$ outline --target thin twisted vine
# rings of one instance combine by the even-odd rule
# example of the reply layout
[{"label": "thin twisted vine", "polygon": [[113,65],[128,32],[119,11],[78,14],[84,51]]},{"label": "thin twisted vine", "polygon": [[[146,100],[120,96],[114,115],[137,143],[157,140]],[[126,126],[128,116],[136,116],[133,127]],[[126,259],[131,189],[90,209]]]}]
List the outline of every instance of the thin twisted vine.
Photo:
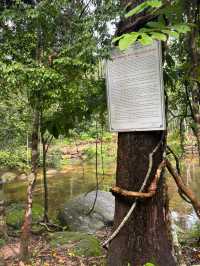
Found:
[{"label": "thin twisted vine", "polygon": [[90,215],[93,211],[94,210],[98,195],[99,187],[98,171],[98,129],[97,120],[96,123],[96,140],[95,145],[96,143],[95,147],[96,145],[95,161],[95,166],[96,170],[95,168],[96,185],[96,189],[95,198],[93,204],[91,208],[87,214],[88,215]]}]

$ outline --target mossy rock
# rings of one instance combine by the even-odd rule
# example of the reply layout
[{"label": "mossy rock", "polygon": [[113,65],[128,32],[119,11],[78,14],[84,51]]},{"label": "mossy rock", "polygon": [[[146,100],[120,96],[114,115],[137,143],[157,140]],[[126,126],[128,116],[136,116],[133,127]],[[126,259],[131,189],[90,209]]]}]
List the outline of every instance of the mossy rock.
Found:
[{"label": "mossy rock", "polygon": [[78,256],[83,256],[88,257],[93,256],[91,257],[100,256],[102,255],[102,253],[99,242],[96,238],[92,237],[89,238],[80,240],[79,243],[76,244],[73,250],[74,254]]},{"label": "mossy rock", "polygon": [[91,257],[89,256],[97,257],[102,255],[102,250],[100,246],[100,244],[97,238],[91,235],[85,234],[86,233],[74,232],[58,232],[50,235],[50,245],[54,248],[58,246],[66,245],[69,244],[70,248],[68,254],[71,254],[76,256]]},{"label": "mossy rock", "polygon": [[[12,226],[17,229],[19,229],[23,223],[25,206],[26,205],[22,204],[13,203],[7,208],[6,217],[7,224]],[[43,214],[43,207],[38,204],[33,204],[32,215],[33,222],[35,222],[42,219]]]}]

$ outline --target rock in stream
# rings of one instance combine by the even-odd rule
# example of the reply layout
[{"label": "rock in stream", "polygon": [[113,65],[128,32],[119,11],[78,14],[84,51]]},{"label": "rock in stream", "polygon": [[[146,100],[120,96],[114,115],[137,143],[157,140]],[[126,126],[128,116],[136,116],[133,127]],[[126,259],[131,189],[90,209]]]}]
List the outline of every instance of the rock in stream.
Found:
[{"label": "rock in stream", "polygon": [[87,194],[82,194],[74,199],[66,203],[64,209],[61,210],[58,217],[62,224],[68,226],[71,231],[78,231],[82,232],[93,233],[98,230],[106,226],[110,226],[113,224],[114,216],[114,211],[115,201],[113,195],[109,192],[102,191],[98,191],[98,195],[94,209],[92,213],[88,214],[93,205],[95,199],[96,191],[93,191]]}]

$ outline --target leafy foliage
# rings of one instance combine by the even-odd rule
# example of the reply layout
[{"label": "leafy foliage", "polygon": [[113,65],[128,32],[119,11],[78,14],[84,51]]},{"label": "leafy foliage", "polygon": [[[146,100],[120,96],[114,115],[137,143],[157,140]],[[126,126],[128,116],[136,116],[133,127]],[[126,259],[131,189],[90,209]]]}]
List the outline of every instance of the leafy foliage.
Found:
[{"label": "leafy foliage", "polygon": [[148,0],[150,1],[146,1],[142,3],[141,4],[134,8],[125,15],[126,18],[130,17],[134,15],[138,14],[143,11],[147,8],[158,8],[162,6],[162,1],[158,0]]},{"label": "leafy foliage", "polygon": [[0,150],[0,168],[17,169],[25,170],[28,168],[27,163],[26,151],[25,147],[21,146],[22,147],[15,147],[15,150],[9,150],[3,149],[5,150]]},{"label": "leafy foliage", "polygon": [[[179,38],[180,34],[186,33],[191,30],[189,24],[177,22],[174,25],[174,21],[168,19],[166,10],[167,12],[168,7],[166,8],[163,4],[162,6],[162,1],[158,0],[152,1],[146,1],[137,6],[128,12],[125,16],[125,18],[128,18],[138,14],[146,10],[147,13],[157,16],[157,21],[152,21],[148,22],[137,32],[132,31],[131,33],[126,33],[120,36],[113,39],[113,42],[119,42],[119,46],[120,50],[125,50],[131,45],[138,41],[143,45],[148,45],[152,44],[154,40],[165,41],[170,37],[173,38]],[[172,15],[170,12],[170,17]]]},{"label": "leafy foliage", "polygon": [[[14,101],[12,105],[14,116],[9,108],[8,118],[2,117],[3,123],[0,129],[4,133],[0,139],[0,144],[5,142],[6,138],[23,146],[26,142],[26,134],[30,137],[32,113],[36,107],[40,111],[41,129],[41,134],[51,133],[56,139],[60,135],[68,135],[70,130],[81,126],[88,121],[93,118],[95,113],[103,114],[106,108],[105,89],[105,82],[100,72],[101,62],[103,59],[108,57],[110,44],[110,35],[107,28],[107,20],[113,18],[116,8],[110,0],[105,3],[94,3],[92,8],[85,3],[74,2],[67,0],[62,1],[60,0],[53,1],[44,0],[35,4],[31,4],[24,1],[11,2],[6,6],[1,6],[0,21],[0,95],[4,102],[2,106],[2,115],[14,99],[18,97],[18,100]],[[9,137],[12,131],[14,136]],[[18,135],[20,143],[17,140]],[[19,97],[24,100],[22,102]],[[21,110],[19,114],[18,108]]]}]

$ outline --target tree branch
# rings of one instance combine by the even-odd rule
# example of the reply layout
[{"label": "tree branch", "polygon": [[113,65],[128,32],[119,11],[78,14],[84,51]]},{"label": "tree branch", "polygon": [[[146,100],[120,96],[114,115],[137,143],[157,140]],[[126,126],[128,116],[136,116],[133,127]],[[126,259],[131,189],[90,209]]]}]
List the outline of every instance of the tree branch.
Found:
[{"label": "tree branch", "polygon": [[183,194],[190,200],[199,219],[200,219],[200,203],[192,190],[186,186],[182,180],[181,176],[175,172],[175,171],[171,163],[166,158],[166,166],[170,174],[171,174],[175,181],[178,187]]},{"label": "tree branch", "polygon": [[195,116],[193,108],[191,102],[189,94],[187,81],[185,81],[185,88],[186,96],[189,107],[190,108],[191,116],[195,122]]},{"label": "tree branch", "polygon": [[116,36],[119,36],[123,34],[128,32],[135,31],[143,25],[150,21],[151,21],[157,17],[158,15],[147,14],[147,15],[142,16],[137,18],[134,22],[127,23],[121,27],[119,28],[121,29],[116,32]]},{"label": "tree branch", "polygon": [[180,175],[181,172],[180,167],[179,159],[177,155],[175,153],[171,148],[171,147],[167,145],[167,148],[170,154],[171,153],[172,154],[175,160],[176,164],[176,168],[179,175]]},{"label": "tree branch", "polygon": [[148,189],[148,192],[135,192],[126,190],[116,186],[111,189],[110,191],[115,195],[119,195],[124,197],[143,198],[148,198],[152,197],[156,194],[158,181],[159,181],[160,177],[162,171],[165,166],[165,161],[162,161],[159,166],[157,170],[156,174],[151,183]]},{"label": "tree branch", "polygon": [[86,10],[89,6],[89,5],[91,2],[91,0],[88,1],[88,2],[84,7],[79,16],[79,18],[80,20]]}]

